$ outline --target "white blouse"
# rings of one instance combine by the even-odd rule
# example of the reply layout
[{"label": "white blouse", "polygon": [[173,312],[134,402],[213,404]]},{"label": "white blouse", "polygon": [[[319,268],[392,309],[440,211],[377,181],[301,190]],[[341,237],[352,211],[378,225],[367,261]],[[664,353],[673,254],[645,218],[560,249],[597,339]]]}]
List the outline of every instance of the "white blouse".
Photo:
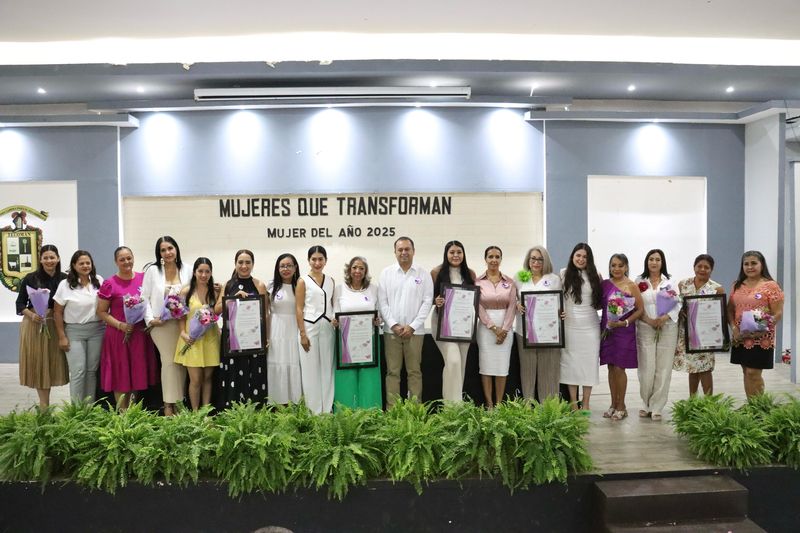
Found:
[{"label": "white blouse", "polygon": [[[518,302],[522,302],[521,293],[534,291],[538,292],[543,291],[562,290],[562,284],[561,279],[556,273],[551,273],[543,275],[536,284],[531,280],[524,282],[515,277],[514,280],[517,290],[517,298]],[[514,332],[522,336],[523,330],[522,317],[521,313],[517,313],[514,325]]]},{"label": "white blouse", "polygon": [[[99,289],[94,287],[91,283],[84,287],[79,284],[74,289],[70,287],[67,278],[60,282],[53,298],[55,302],[64,307],[63,319],[66,324],[85,324],[91,322],[96,322],[100,320],[96,313],[97,293]],[[98,274],[97,279],[101,287],[104,280]]]},{"label": "white blouse", "polygon": [[179,272],[180,286],[174,285],[167,285],[165,277],[165,271],[162,267],[160,271],[157,265],[152,265],[145,270],[142,286],[142,294],[147,304],[145,308],[145,323],[149,325],[152,320],[159,318],[163,310],[164,304],[164,300],[167,295],[167,288],[170,287],[169,294],[179,294],[182,287],[188,285],[191,280],[192,273],[190,265],[184,262]]},{"label": "white blouse", "polygon": [[378,302],[378,289],[377,284],[373,282],[366,289],[360,290],[354,290],[342,283],[336,286],[333,293],[333,302],[334,312],[353,312],[377,310]]},{"label": "white blouse", "polygon": [[[657,288],[654,290],[649,280],[645,278],[637,277],[635,281],[638,286],[641,283],[647,283],[647,290],[641,292],[645,312],[647,316],[653,319],[658,318],[656,304],[657,292],[664,290],[673,290],[677,293],[680,300],[680,292],[677,283],[673,283],[673,280],[662,276],[661,280]],[[667,314],[673,322],[677,323],[681,307],[680,302],[670,311]]]}]

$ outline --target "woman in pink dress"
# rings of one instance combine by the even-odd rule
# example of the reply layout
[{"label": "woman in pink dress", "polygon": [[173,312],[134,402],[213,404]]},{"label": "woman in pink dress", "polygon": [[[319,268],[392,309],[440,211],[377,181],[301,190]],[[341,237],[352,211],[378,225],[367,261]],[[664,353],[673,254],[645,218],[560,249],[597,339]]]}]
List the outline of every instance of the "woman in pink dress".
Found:
[{"label": "woman in pink dress", "polygon": [[106,328],[101,352],[100,373],[101,388],[107,392],[113,391],[117,407],[120,411],[126,409],[134,398],[136,391],[144,390],[157,383],[156,361],[152,342],[146,333],[143,319],[134,324],[126,324],[123,301],[125,296],[141,296],[143,273],[133,271],[134,259],[132,251],[123,246],[116,249],[114,253],[115,262],[118,268],[118,273],[104,281],[98,293],[97,315],[106,323]]}]

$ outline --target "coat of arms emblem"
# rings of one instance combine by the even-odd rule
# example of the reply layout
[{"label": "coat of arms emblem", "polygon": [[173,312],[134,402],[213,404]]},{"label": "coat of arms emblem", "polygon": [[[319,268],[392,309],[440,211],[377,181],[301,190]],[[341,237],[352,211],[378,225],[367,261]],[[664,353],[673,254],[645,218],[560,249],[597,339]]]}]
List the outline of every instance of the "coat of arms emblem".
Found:
[{"label": "coat of arms emblem", "polygon": [[41,229],[28,224],[28,216],[34,216],[42,220],[48,219],[48,213],[21,205],[15,205],[0,209],[0,216],[11,213],[12,224],[4,227],[0,228],[0,283],[11,291],[18,292],[20,282],[25,275],[39,268],[39,251],[43,242],[43,235]]}]

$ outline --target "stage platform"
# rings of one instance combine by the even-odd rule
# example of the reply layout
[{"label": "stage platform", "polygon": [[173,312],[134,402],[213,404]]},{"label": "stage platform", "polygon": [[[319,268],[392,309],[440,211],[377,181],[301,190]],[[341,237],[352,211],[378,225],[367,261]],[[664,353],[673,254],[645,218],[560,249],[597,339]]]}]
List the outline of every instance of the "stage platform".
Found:
[{"label": "stage platform", "polygon": [[[746,473],[715,468],[695,458],[669,424],[672,402],[688,396],[687,375],[673,371],[669,406],[661,423],[637,417],[640,404],[636,371],[628,371],[629,382],[626,400],[631,415],[618,423],[601,417],[610,397],[605,368],[601,366],[601,383],[594,390],[588,440],[595,468],[591,474],[572,476],[567,485],[551,484],[512,494],[495,480],[440,481],[427,486],[420,497],[409,485],[377,480],[351,491],[344,502],[329,500],[324,492],[304,490],[278,495],[248,495],[237,501],[228,497],[225,487],[208,481],[182,489],[170,486],[144,487],[135,484],[121,490],[115,496],[70,484],[50,483],[43,492],[39,483],[0,484],[0,531],[252,531],[265,526],[279,526],[294,531],[553,531],[576,532],[597,530],[595,481],[726,474],[749,489],[749,518],[768,531],[795,531],[800,519],[800,472],[783,467],[762,467]],[[31,406],[36,400],[35,391],[19,386],[16,364],[1,364],[0,369],[0,413]],[[716,393],[724,393],[744,402],[741,369],[719,355],[714,375]],[[776,365],[775,369],[764,373],[768,392],[800,395],[800,387],[789,382],[788,365]],[[54,404],[69,397],[67,386],[53,389]]]}]

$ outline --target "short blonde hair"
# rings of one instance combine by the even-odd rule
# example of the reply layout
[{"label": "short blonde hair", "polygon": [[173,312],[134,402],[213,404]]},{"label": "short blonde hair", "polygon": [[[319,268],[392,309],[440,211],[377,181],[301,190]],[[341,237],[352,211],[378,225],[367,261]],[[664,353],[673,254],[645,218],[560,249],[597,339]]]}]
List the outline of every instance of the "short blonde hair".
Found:
[{"label": "short blonde hair", "polygon": [[537,251],[543,256],[542,274],[549,274],[553,272],[552,263],[550,256],[545,247],[540,245],[536,245],[529,249],[524,260],[523,269],[530,272],[530,258],[533,252]]},{"label": "short blonde hair", "polygon": [[354,256],[349,262],[345,264],[344,273],[344,281],[347,286],[351,288],[352,280],[350,273],[351,268],[355,261],[360,261],[364,264],[365,268],[365,274],[363,284],[363,288],[367,288],[370,284],[371,278],[369,274],[369,267],[367,262],[365,258],[361,256]]}]

